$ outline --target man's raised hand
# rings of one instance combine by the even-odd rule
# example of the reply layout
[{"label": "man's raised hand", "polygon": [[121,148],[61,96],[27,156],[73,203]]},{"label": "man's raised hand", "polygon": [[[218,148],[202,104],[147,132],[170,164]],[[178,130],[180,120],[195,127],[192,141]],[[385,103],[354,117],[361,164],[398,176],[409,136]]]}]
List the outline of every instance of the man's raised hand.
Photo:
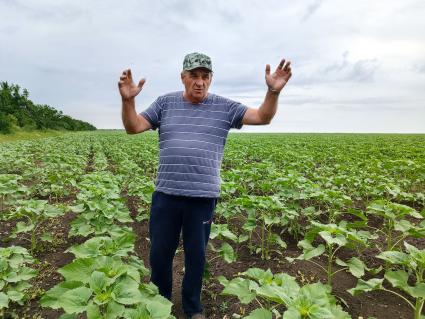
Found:
[{"label": "man's raised hand", "polygon": [[136,85],[133,81],[131,71],[132,70],[128,69],[124,71],[123,72],[118,83],[119,91],[123,99],[127,100],[133,98],[139,94],[145,82],[144,78],[139,81],[138,85]]},{"label": "man's raised hand", "polygon": [[292,75],[291,71],[290,62],[291,61],[287,61],[285,64],[285,59],[282,59],[278,66],[277,67],[274,73],[270,74],[270,65],[268,64],[266,65],[265,76],[266,83],[270,90],[274,92],[280,92],[289,80]]}]

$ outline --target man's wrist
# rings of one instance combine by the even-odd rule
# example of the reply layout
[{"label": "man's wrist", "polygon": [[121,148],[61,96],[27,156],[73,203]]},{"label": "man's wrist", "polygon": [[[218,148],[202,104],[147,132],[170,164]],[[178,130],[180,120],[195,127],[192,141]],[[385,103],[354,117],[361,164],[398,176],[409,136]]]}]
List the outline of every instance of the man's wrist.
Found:
[{"label": "man's wrist", "polygon": [[268,87],[268,92],[272,93],[270,94],[278,95],[280,94],[280,90],[274,89],[270,87]]},{"label": "man's wrist", "polygon": [[126,98],[122,97],[122,101],[125,102],[134,102],[135,101],[135,97]]},{"label": "man's wrist", "polygon": [[130,98],[123,98],[122,96],[122,106],[127,109],[128,108],[135,108],[135,101],[134,97]]}]

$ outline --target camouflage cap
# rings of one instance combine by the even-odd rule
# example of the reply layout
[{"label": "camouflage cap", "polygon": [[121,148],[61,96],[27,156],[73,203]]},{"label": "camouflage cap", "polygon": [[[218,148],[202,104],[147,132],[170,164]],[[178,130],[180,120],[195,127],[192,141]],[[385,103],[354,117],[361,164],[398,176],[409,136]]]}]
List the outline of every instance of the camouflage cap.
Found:
[{"label": "camouflage cap", "polygon": [[196,52],[194,52],[186,55],[183,62],[183,71],[188,71],[193,69],[202,67],[207,69],[211,71],[212,73],[212,65],[210,57],[204,54]]}]

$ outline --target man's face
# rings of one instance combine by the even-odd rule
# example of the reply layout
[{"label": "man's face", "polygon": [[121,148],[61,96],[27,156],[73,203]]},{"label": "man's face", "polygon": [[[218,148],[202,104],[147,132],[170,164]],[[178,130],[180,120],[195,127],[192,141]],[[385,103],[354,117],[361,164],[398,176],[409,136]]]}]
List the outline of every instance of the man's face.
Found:
[{"label": "man's face", "polygon": [[212,73],[208,69],[202,68],[196,68],[189,71],[184,71],[181,75],[181,80],[185,87],[184,97],[188,100],[193,103],[199,103],[207,96],[209,87],[211,83],[212,79]]}]

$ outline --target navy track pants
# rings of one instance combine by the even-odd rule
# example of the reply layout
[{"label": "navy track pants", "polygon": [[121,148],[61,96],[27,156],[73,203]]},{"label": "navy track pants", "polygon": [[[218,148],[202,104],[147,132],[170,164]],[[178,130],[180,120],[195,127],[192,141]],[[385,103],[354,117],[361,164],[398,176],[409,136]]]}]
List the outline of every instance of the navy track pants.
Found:
[{"label": "navy track pants", "polygon": [[151,281],[158,286],[160,294],[171,301],[172,290],[172,265],[174,256],[179,243],[180,235],[182,230],[185,262],[185,270],[182,287],[182,303],[184,312],[189,316],[204,311],[200,298],[202,286],[202,280],[205,264],[205,254],[217,199],[213,198],[192,197],[171,195],[156,191],[152,195],[152,201],[149,226],[149,233],[151,246],[150,253]]}]

